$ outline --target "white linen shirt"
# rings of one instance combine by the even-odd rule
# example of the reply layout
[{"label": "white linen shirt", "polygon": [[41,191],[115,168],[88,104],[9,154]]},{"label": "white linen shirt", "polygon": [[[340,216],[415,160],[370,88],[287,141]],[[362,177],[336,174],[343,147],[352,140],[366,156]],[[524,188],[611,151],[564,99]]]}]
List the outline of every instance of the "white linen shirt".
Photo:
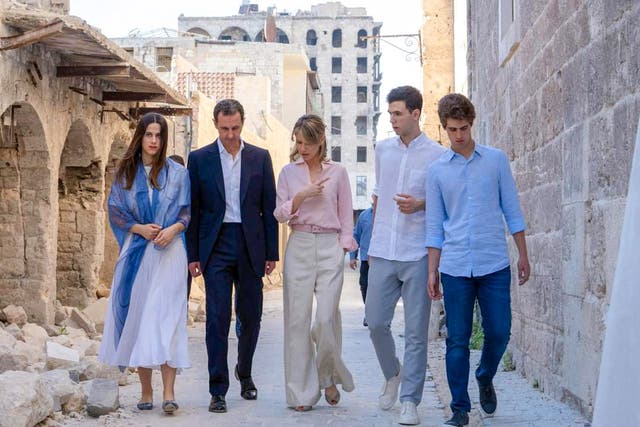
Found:
[{"label": "white linen shirt", "polygon": [[223,223],[241,223],[240,196],[241,164],[242,151],[244,148],[244,143],[241,139],[240,149],[236,155],[235,159],[224,147],[220,140],[218,140],[219,151],[223,175],[226,208]]},{"label": "white linen shirt", "polygon": [[426,200],[426,179],[429,166],[445,152],[445,148],[421,133],[418,137],[411,141],[407,147],[397,135],[377,143],[375,151],[375,164],[376,184],[373,192],[377,197],[377,201],[372,236],[368,255],[395,261],[418,261],[428,253],[425,244],[425,211],[421,210],[412,214],[403,214],[399,209],[394,198],[397,194],[406,193],[419,200]]}]

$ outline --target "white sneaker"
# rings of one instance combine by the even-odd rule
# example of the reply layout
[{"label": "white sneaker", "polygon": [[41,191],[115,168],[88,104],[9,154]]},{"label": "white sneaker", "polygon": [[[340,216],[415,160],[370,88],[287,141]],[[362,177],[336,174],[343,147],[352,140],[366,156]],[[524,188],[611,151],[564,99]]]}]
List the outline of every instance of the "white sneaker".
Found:
[{"label": "white sneaker", "polygon": [[410,401],[406,401],[402,403],[400,416],[397,422],[402,425],[416,425],[421,424],[417,412],[416,405]]},{"label": "white sneaker", "polygon": [[393,407],[398,397],[398,389],[400,385],[402,376],[402,366],[400,365],[399,371],[397,375],[385,381],[382,390],[381,394],[379,397],[379,407],[384,410],[388,410]]}]

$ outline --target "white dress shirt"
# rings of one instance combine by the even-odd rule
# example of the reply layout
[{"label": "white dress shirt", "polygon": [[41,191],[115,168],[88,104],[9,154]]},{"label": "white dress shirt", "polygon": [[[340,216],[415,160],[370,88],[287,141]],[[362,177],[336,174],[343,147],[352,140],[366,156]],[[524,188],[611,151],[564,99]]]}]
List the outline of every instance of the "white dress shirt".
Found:
[{"label": "white dress shirt", "polygon": [[419,200],[426,200],[426,179],[429,166],[447,150],[421,132],[418,137],[411,141],[408,146],[404,145],[398,135],[377,143],[375,151],[375,162],[376,184],[373,191],[377,198],[377,202],[372,235],[368,255],[395,261],[418,261],[428,253],[425,244],[425,211],[421,210],[412,214],[405,214],[400,211],[394,198],[398,194],[403,193],[408,194]]},{"label": "white dress shirt", "polygon": [[240,198],[241,162],[242,151],[244,148],[244,143],[241,139],[240,149],[234,158],[224,147],[220,140],[218,140],[220,158],[223,174],[226,208],[223,223],[241,223]]}]

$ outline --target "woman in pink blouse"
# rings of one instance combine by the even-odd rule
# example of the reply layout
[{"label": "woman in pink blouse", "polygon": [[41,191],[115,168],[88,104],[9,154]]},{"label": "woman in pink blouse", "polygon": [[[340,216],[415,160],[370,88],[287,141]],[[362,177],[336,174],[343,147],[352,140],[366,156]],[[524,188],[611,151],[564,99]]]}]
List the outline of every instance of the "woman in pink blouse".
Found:
[{"label": "woman in pink blouse", "polygon": [[[287,405],[298,411],[309,411],[318,401],[324,388],[326,401],[331,405],[338,405],[340,394],[336,386],[341,383],[343,391],[351,392],[354,388],[353,378],[341,358],[341,343],[342,333],[339,303],[343,282],[344,253],[358,248],[352,236],[353,224],[352,199],[348,175],[345,168],[327,159],[325,126],[321,118],[315,115],[305,115],[298,119],[292,133],[295,146],[290,157],[291,163],[285,166],[279,176],[277,188],[277,202],[274,216],[281,222],[288,222],[292,230],[284,256],[284,311],[285,379]],[[312,307],[314,294],[316,299],[316,318],[311,328]]]}]

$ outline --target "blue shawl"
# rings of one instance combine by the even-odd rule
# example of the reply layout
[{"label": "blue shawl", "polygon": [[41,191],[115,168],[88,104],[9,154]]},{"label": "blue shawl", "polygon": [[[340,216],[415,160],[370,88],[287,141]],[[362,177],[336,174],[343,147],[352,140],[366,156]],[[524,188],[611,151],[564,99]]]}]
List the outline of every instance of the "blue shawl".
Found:
[{"label": "blue shawl", "polygon": [[[155,223],[164,228],[181,221],[186,229],[190,219],[190,184],[187,169],[168,158],[158,177],[159,190],[154,188],[150,202],[147,178],[142,162],[139,163],[132,187],[128,190],[124,189],[125,181],[113,183],[108,201],[109,222],[120,247],[120,254],[113,281],[111,298],[115,327],[114,345],[117,348],[127,316],[133,285],[149,241],[137,234],[132,234],[130,242],[124,253],[123,248],[131,227],[136,224],[144,224]],[[163,250],[161,246],[154,245],[154,250]]]}]

